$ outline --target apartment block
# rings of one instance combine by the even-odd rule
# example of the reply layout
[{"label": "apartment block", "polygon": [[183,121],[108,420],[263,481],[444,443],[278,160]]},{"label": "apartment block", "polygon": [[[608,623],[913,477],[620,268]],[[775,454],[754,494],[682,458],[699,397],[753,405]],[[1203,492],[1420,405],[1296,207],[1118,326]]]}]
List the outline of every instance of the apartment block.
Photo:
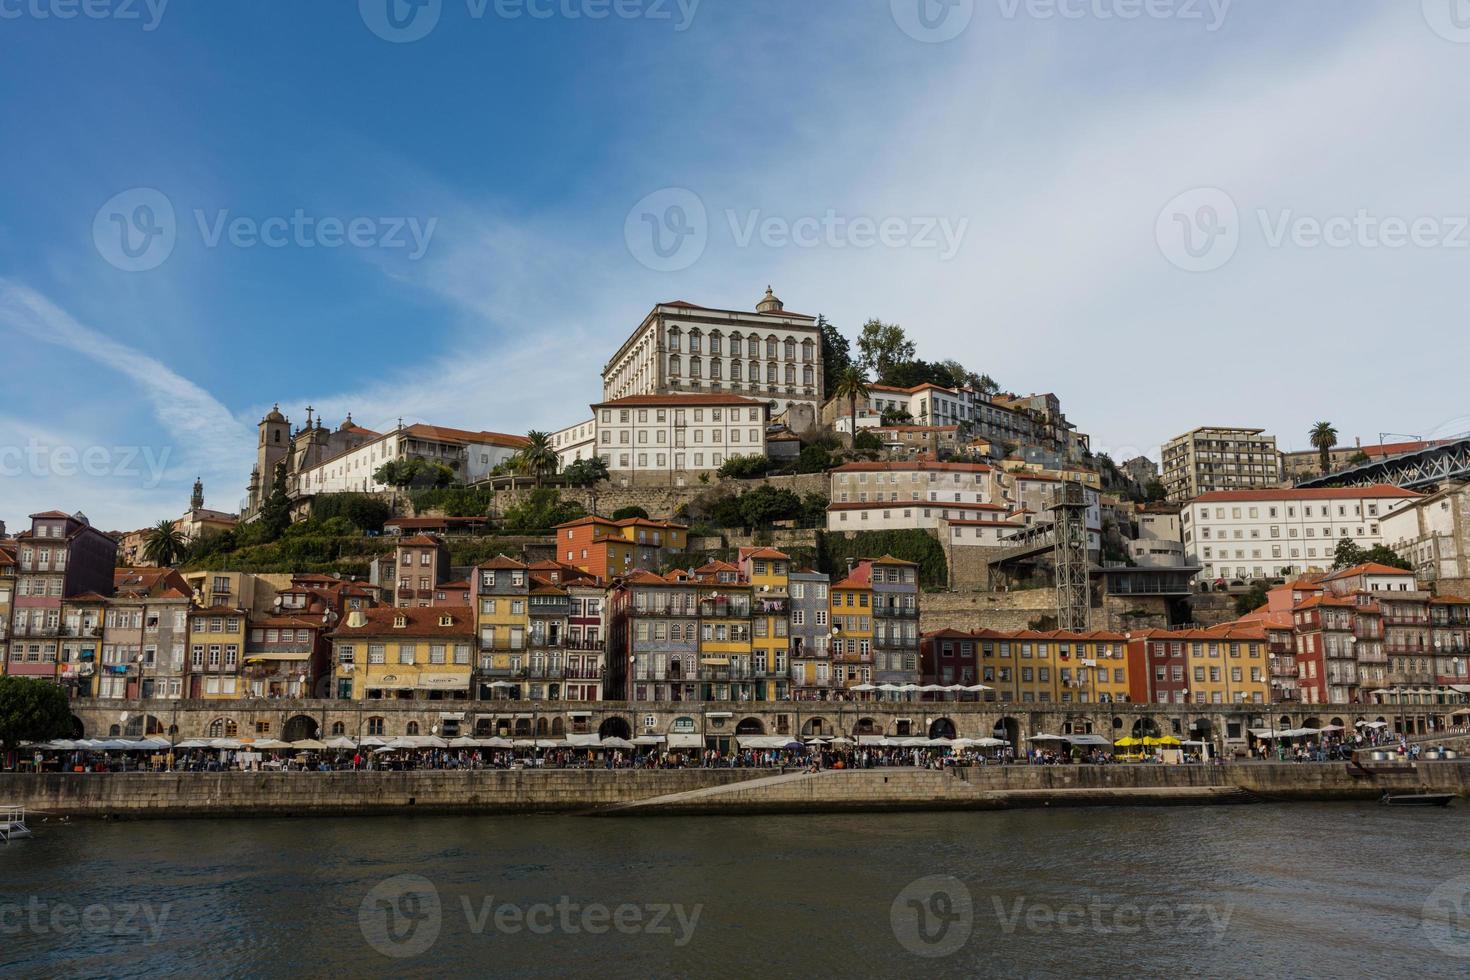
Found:
[{"label": "apartment block", "polygon": [[1266,435],[1262,429],[1227,427],[1200,427],[1172,439],[1162,447],[1162,481],[1168,499],[1179,503],[1209,492],[1272,487],[1280,481],[1280,459],[1274,436]]}]

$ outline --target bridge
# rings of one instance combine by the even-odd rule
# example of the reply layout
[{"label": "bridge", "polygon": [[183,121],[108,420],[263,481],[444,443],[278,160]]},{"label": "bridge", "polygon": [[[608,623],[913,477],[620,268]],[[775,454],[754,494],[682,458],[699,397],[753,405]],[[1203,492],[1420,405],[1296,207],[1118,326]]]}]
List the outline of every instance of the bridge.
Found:
[{"label": "bridge", "polygon": [[1470,435],[1463,435],[1426,448],[1351,467],[1345,470],[1301,481],[1298,487],[1360,487],[1378,484],[1388,484],[1411,490],[1427,490],[1445,481],[1470,480]]}]

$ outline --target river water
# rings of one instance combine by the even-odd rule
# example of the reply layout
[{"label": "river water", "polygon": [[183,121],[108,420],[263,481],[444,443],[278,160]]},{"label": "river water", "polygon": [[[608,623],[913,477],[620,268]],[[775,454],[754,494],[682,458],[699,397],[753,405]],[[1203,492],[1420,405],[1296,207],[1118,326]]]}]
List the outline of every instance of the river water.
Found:
[{"label": "river water", "polygon": [[0,846],[0,976],[336,976],[385,975],[821,977],[826,976],[1322,976],[1470,974],[1470,809],[1462,801],[1448,810],[1420,811],[1347,804],[839,815],[603,819],[569,816],[460,816],[35,824],[35,838]]}]

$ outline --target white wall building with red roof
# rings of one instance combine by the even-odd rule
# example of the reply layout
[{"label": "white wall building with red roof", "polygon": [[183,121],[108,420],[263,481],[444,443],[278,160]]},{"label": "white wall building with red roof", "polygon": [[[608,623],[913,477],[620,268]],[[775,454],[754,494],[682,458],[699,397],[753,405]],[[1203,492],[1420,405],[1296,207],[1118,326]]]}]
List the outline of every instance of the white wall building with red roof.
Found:
[{"label": "white wall building with red roof", "polygon": [[1191,563],[1200,565],[1203,580],[1243,580],[1265,578],[1288,578],[1305,572],[1330,570],[1338,543],[1345,537],[1364,549],[1384,543],[1382,522],[1391,510],[1419,497],[1417,493],[1382,483],[1371,487],[1274,489],[1215,491],[1190,499],[1180,512],[1183,542]]}]

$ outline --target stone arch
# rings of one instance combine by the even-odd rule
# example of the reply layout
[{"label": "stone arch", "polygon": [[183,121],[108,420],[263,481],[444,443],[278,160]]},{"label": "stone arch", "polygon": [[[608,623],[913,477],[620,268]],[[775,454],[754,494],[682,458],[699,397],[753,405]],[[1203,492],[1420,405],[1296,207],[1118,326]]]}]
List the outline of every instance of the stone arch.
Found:
[{"label": "stone arch", "polygon": [[1144,715],[1134,721],[1130,733],[1134,738],[1151,737],[1159,737],[1162,733],[1157,721],[1151,716]]},{"label": "stone arch", "polygon": [[367,734],[374,736],[381,736],[385,734],[385,719],[380,716],[372,716],[366,719]]},{"label": "stone arch", "polygon": [[332,736],[345,736],[345,723],[339,721],[331,724],[330,731]]},{"label": "stone arch", "polygon": [[1191,732],[1196,735],[1202,740],[1207,740],[1213,735],[1213,723],[1207,718],[1197,718],[1191,724]]},{"label": "stone arch", "polygon": [[474,730],[474,737],[481,738],[491,737],[494,733],[494,722],[492,718],[481,717],[476,719]]},{"label": "stone arch", "polygon": [[873,735],[882,734],[882,730],[872,718],[863,717],[859,719],[856,723],[853,730],[853,735]]},{"label": "stone arch", "polygon": [[416,721],[409,721],[406,725],[405,730],[405,734],[411,736],[416,736],[420,734],[420,724]]},{"label": "stone arch", "polygon": [[118,737],[122,735],[122,729],[120,725],[114,724],[109,727],[109,737]]},{"label": "stone arch", "polygon": [[1322,727],[1320,719],[1315,716],[1313,716],[1306,719],[1302,727],[1307,728],[1319,729]]},{"label": "stone arch", "polygon": [[1021,728],[1019,721],[1012,716],[1005,716],[997,720],[992,731],[992,737],[1003,739],[1014,747],[1018,747],[1020,742]]},{"label": "stone arch", "polygon": [[547,718],[542,717],[535,720],[535,735],[538,737],[548,737],[550,730]]},{"label": "stone arch", "polygon": [[238,736],[238,724],[232,719],[220,717],[212,720],[207,729],[208,736],[212,738],[233,737]]},{"label": "stone arch", "polygon": [[1115,715],[1111,720],[1111,727],[1114,732],[1117,732],[1122,730],[1124,726],[1123,719]]},{"label": "stone arch", "polygon": [[1278,718],[1277,727],[1280,728],[1289,729],[1293,727],[1290,717],[1286,715],[1283,715]]},{"label": "stone arch", "polygon": [[550,733],[552,738],[562,738],[565,734],[565,722],[561,717],[557,717],[552,720],[550,727]]},{"label": "stone arch", "polygon": [[832,734],[834,730],[828,720],[819,716],[806,719],[802,726],[801,732],[802,736],[820,736]]},{"label": "stone arch", "polygon": [[745,735],[761,735],[765,734],[765,727],[763,722],[759,718],[753,717],[747,717],[739,722],[736,727],[735,732],[736,736]]},{"label": "stone arch", "polygon": [[1345,729],[1346,727],[1344,721],[1341,717],[1333,717],[1330,722],[1330,725]]},{"label": "stone arch", "polygon": [[75,715],[71,715],[71,738],[76,739],[81,739],[85,737],[85,726],[81,720]]},{"label": "stone arch", "polygon": [[614,737],[631,740],[632,736],[632,726],[626,718],[617,715],[606,718],[600,725],[598,731],[599,738],[605,738]]},{"label": "stone arch", "polygon": [[518,737],[530,737],[532,733],[531,724],[531,720],[527,718],[518,718],[514,720],[513,730],[513,734]]},{"label": "stone arch", "polygon": [[953,721],[947,717],[940,717],[931,722],[928,728],[928,737],[932,739],[939,738],[952,739],[957,737],[957,730]]},{"label": "stone arch", "polygon": [[282,729],[282,739],[288,742],[292,742],[316,738],[319,730],[318,721],[306,715],[296,715],[289,718]]}]

